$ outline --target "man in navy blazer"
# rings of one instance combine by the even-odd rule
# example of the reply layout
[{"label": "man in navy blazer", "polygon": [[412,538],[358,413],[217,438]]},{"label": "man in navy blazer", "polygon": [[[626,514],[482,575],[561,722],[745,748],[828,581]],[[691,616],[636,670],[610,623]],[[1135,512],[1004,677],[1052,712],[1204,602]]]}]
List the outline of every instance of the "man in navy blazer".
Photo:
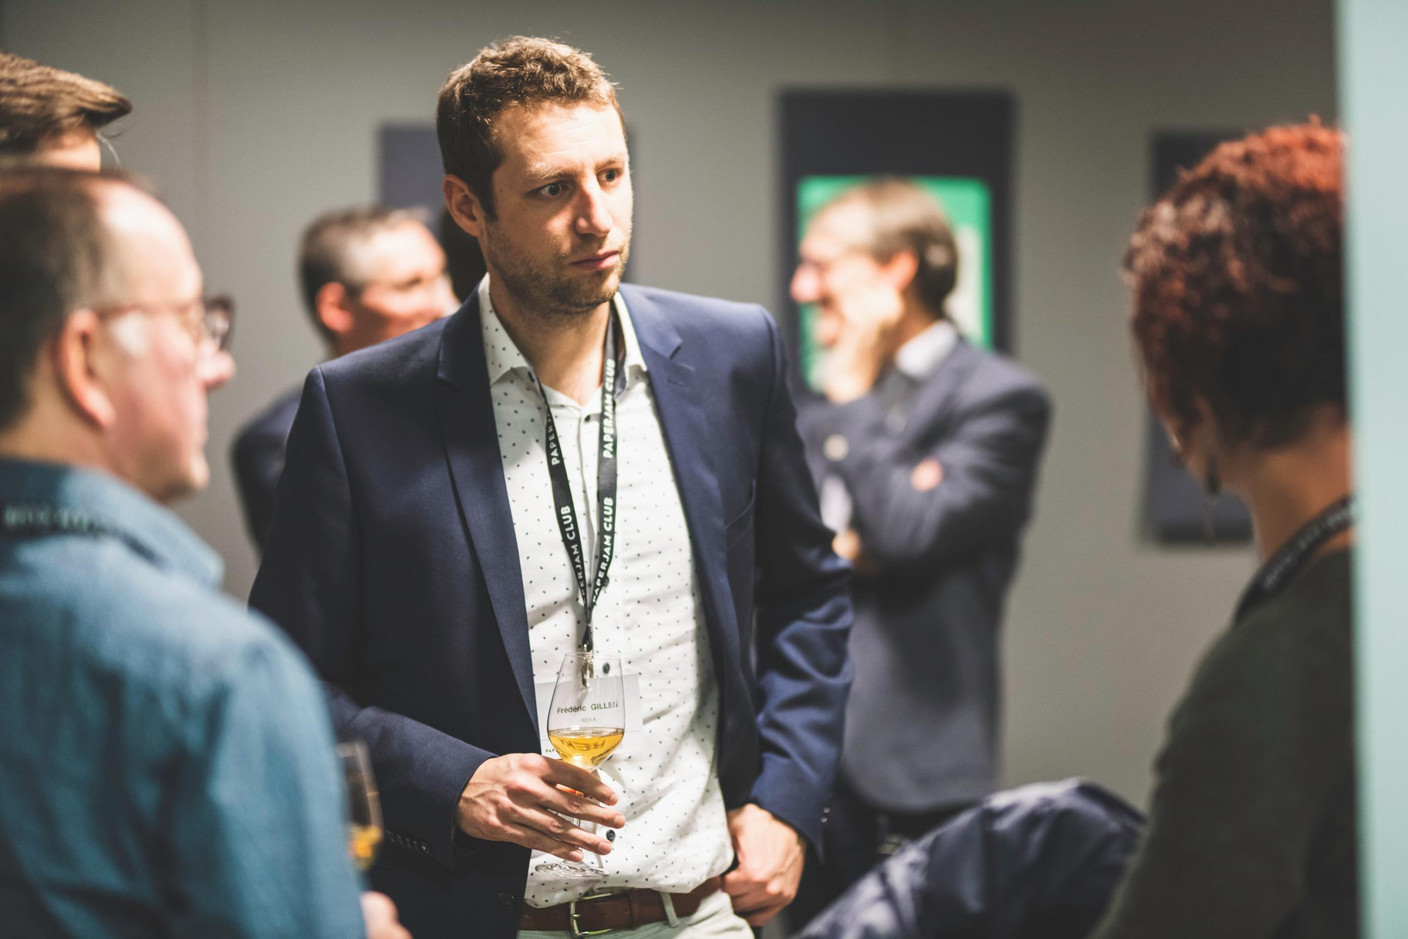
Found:
[{"label": "man in navy blazer", "polygon": [[[613,88],[589,56],[558,43],[520,38],[491,46],[446,80],[438,119],[448,210],[481,243],[489,272],[485,285],[450,319],[324,365],[310,373],[291,437],[278,503],[251,603],[289,630],[327,681],[338,728],[368,741],[380,787],[389,849],[373,874],[415,936],[507,936],[517,931],[630,930],[656,921],[740,935],[776,914],[794,895],[806,845],[816,846],[838,754],[849,671],[845,649],[851,617],[847,565],[832,552],[798,436],[776,325],[762,308],[619,284],[629,245],[631,194],[625,139]],[[609,889],[545,906],[525,903],[531,847],[568,859],[612,852],[611,840],[571,823],[582,818],[625,840],[649,835],[614,808],[619,794],[585,771],[542,756],[534,686],[543,616],[562,612],[535,608],[541,565],[566,568],[568,553],[556,529],[526,531],[531,500],[552,501],[543,443],[526,450],[513,421],[537,428],[601,397],[606,365],[618,361],[635,377],[612,382],[620,410],[622,486],[651,434],[655,434],[668,471],[652,485],[682,512],[678,531],[661,521],[660,541],[675,540],[693,561],[664,592],[697,611],[702,701],[717,701],[717,719],[689,724],[707,755],[705,778],[679,780],[702,791],[697,827],[719,834],[725,854],[700,880],[660,889]],[[631,590],[635,573],[618,555],[601,596]],[[674,685],[694,675],[647,673],[640,684]],[[527,366],[490,375],[491,364],[520,355]],[[579,490],[570,505],[589,523],[591,499]],[[508,409],[505,388],[528,395],[526,408]],[[567,617],[578,630],[584,607],[575,591]],[[542,474],[542,489],[523,490],[526,468]],[[581,451],[596,450],[597,435],[587,423]],[[652,885],[652,858],[638,875]]]},{"label": "man in navy blazer", "polygon": [[[301,292],[306,311],[332,357],[341,356],[421,327],[449,313],[456,303],[446,278],[447,258],[439,243],[415,212],[373,205],[336,209],[322,214],[306,227],[300,239],[298,267]],[[247,529],[257,549],[261,549],[273,512],[274,498],[285,461],[287,440],[301,396],[296,387],[284,393],[238,430],[230,454]]]}]

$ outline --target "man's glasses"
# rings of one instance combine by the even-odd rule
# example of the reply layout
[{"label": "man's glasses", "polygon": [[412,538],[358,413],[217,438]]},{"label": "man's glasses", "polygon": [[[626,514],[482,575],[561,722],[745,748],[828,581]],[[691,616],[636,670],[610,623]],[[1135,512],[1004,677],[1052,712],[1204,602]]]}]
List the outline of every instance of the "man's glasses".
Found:
[{"label": "man's glasses", "polygon": [[183,321],[199,349],[206,355],[213,355],[228,349],[232,328],[234,306],[232,298],[227,295],[217,295],[184,302],[152,302],[124,304],[94,309],[100,318],[110,318],[138,312],[150,315],[167,314],[175,315]]}]

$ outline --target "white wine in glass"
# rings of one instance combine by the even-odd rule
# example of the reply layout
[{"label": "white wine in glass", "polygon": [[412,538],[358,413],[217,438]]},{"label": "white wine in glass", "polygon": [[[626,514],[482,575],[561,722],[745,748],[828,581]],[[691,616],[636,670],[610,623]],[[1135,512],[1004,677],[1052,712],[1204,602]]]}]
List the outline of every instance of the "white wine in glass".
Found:
[{"label": "white wine in glass", "polygon": [[[599,653],[578,651],[565,655],[559,670],[549,708],[547,727],[549,741],[564,761],[594,773],[612,754],[622,741],[625,733],[623,668],[620,658]],[[599,878],[605,873],[601,855],[583,849],[583,862],[550,859],[538,864],[535,870],[542,873],[581,878]],[[579,827],[595,834],[596,825],[579,821]]]},{"label": "white wine in glass", "polygon": [[335,751],[343,769],[348,799],[347,829],[350,854],[358,870],[366,872],[374,862],[383,837],[383,830],[378,793],[368,752],[364,743],[359,740],[337,743]]},{"label": "white wine in glass", "polygon": [[549,731],[549,740],[562,759],[589,771],[593,771],[611,755],[624,738],[624,729],[616,727],[602,728],[576,725]]}]

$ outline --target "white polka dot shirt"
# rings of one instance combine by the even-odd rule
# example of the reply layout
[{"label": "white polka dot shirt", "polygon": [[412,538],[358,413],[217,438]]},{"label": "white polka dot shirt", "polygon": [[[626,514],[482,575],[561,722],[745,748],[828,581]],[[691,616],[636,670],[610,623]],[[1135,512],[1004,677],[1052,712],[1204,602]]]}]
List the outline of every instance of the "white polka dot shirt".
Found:
[{"label": "white polka dot shirt", "polygon": [[[618,793],[626,825],[617,832],[601,882],[571,880],[535,872],[541,854],[530,863],[526,900],[531,907],[553,906],[602,888],[643,888],[683,893],[729,868],[733,854],[715,765],[719,702],[688,530],[641,354],[623,299],[614,299],[624,333],[626,386],[617,399],[618,455],[618,511],[613,561],[593,618],[595,649],[623,658],[627,673],[639,676],[641,724],[599,771],[602,779]],[[553,682],[564,654],[576,648],[585,618],[572,568],[557,525],[545,452],[543,404],[527,363],[493,311],[486,277],[479,288],[483,338],[501,454],[522,572],[535,682]],[[547,394],[561,442],[591,578],[595,562],[600,394],[593,394],[586,408],[548,387]]]}]

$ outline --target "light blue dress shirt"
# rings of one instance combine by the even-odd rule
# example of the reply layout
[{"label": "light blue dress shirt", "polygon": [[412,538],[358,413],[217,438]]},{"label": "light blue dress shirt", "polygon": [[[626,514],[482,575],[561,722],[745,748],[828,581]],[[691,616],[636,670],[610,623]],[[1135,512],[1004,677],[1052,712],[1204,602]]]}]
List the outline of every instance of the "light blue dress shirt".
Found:
[{"label": "light blue dress shirt", "polygon": [[51,507],[102,529],[85,533],[8,532],[0,513],[0,934],[7,936],[354,937],[363,935],[357,878],[346,849],[343,793],[324,696],[301,656],[271,624],[219,593],[220,559],[173,515],[113,477],[68,467],[0,460],[0,512],[31,519],[37,507]]}]

